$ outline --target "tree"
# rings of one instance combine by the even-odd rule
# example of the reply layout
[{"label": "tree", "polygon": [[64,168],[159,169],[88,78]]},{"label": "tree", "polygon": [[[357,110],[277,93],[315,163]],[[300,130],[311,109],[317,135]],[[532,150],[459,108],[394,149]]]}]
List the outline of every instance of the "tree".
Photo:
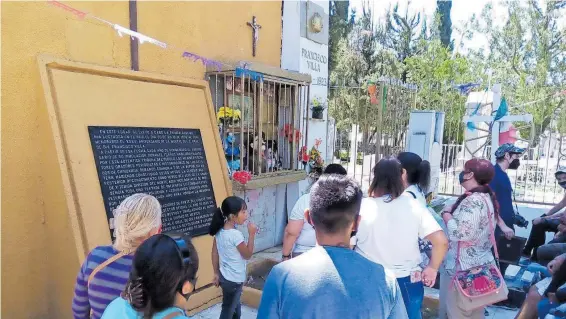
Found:
[{"label": "tree", "polygon": [[355,11],[350,14],[349,9],[349,1],[330,1],[329,4],[330,8],[329,25],[329,73],[334,70],[336,63],[336,59],[338,52],[340,40],[347,37],[352,28],[354,23]]},{"label": "tree", "polygon": [[[560,24],[558,19],[566,14],[566,1],[547,1],[542,8],[537,1],[532,0],[524,3],[510,1],[506,3],[508,18],[503,25],[493,24],[493,6],[487,5],[484,9],[480,18],[473,24],[474,32],[484,34],[489,39],[489,50],[471,50],[467,58],[474,60],[476,70],[492,70],[493,77],[491,83],[502,83],[503,93],[512,108],[535,100],[542,100],[538,103],[527,104],[523,107],[516,107],[511,109],[511,113],[526,112],[533,114],[535,127],[534,146],[538,144],[541,133],[545,132],[556,115],[555,110],[563,106],[565,102],[564,97],[555,97],[554,93],[563,90],[566,79],[566,26]],[[486,73],[479,74],[487,84],[488,80]],[[522,130],[522,136],[529,136],[530,132]]]},{"label": "tree", "polygon": [[418,86],[416,105],[416,109],[433,109],[445,112],[445,120],[444,143],[451,144],[460,144],[463,140],[463,128],[461,124],[464,113],[464,106],[467,99],[451,86],[454,83],[465,83],[470,82],[474,79],[474,75],[470,73],[470,63],[465,57],[459,56],[453,58],[450,49],[446,47],[438,38],[437,40],[423,41],[419,43],[419,54],[406,59],[408,81]]},{"label": "tree", "polygon": [[376,81],[382,76],[398,78],[402,70],[402,66],[398,62],[394,52],[386,48],[383,44],[385,38],[384,26],[375,23],[371,6],[369,2],[364,2],[361,9],[361,15],[355,22],[347,38],[343,38],[338,44],[335,65],[330,75],[332,86],[329,96],[329,108],[330,114],[336,121],[338,129],[349,129],[352,124],[360,125],[364,134],[364,144],[370,144],[375,135],[375,122],[376,113],[373,109],[377,106],[370,104],[369,97],[367,93],[367,86],[370,81]]},{"label": "tree", "polygon": [[437,4],[436,13],[439,17],[440,21],[439,27],[440,39],[443,46],[452,50],[453,48],[453,43],[451,39],[452,31],[451,11],[452,5],[452,0],[437,0]]},{"label": "tree", "polygon": [[[416,54],[417,43],[421,36],[426,35],[426,31],[418,30],[421,19],[421,14],[419,13],[410,15],[408,5],[403,15],[399,13],[399,7],[397,2],[391,11],[390,7],[386,14],[385,28],[382,31],[385,47],[392,50],[396,53],[398,61],[404,64],[406,59]],[[401,79],[403,83],[406,83],[407,77],[406,71],[403,71],[401,75]]]}]

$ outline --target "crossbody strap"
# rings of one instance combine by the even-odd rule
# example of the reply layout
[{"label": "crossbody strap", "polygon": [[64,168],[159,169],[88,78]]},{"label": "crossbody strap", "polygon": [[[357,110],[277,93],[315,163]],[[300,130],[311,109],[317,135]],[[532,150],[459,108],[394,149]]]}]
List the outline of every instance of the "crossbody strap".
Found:
[{"label": "crossbody strap", "polygon": [[97,266],[91,273],[88,278],[87,284],[87,288],[90,284],[90,283],[96,274],[103,269],[113,262],[122,257],[130,253],[129,251],[123,251],[111,257],[104,262]]}]

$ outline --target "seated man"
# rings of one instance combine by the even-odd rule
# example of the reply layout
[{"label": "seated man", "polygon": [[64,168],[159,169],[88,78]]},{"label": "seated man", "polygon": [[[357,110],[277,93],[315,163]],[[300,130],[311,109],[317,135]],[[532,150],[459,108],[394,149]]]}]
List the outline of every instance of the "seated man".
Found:
[{"label": "seated man", "polygon": [[538,304],[537,310],[539,318],[566,318],[566,307],[562,303],[566,302],[566,263],[562,263],[554,273],[552,279],[545,290],[542,295],[544,298]]},{"label": "seated man", "polygon": [[[289,215],[289,220],[285,229],[282,252],[282,260],[284,261],[297,256],[315,247],[316,243],[315,233],[313,228],[309,223],[305,221],[305,210],[308,209],[310,196],[308,193],[303,195],[298,199]],[[345,168],[338,164],[330,164],[324,169],[323,174],[330,174],[347,175],[347,172]]]},{"label": "seated man", "polygon": [[310,207],[305,213],[305,218],[314,228],[318,245],[314,248],[293,259],[278,264],[271,270],[264,287],[257,318],[262,319],[297,318],[328,319],[332,318],[373,319],[406,319],[407,316],[400,289],[393,274],[386,271],[381,265],[374,263],[349,248],[350,239],[356,232],[360,219],[360,210],[363,194],[357,183],[349,177],[336,175],[323,175],[312,188],[310,194]]},{"label": "seated man", "polygon": [[[555,214],[562,210],[566,205],[566,192],[564,198],[546,213],[540,217],[533,220],[533,225],[527,242],[523,251],[523,255],[526,257],[533,257],[536,261],[537,254],[536,252],[537,248],[545,243],[546,232],[553,232],[558,234],[555,237],[554,242],[566,242],[566,220],[565,218],[561,224],[561,216],[563,219],[566,215],[563,213]],[[555,175],[557,182],[562,188],[566,189],[566,167],[561,167],[556,171]]]},{"label": "seated man", "polygon": [[553,276],[543,279],[531,287],[523,304],[519,312],[515,318],[518,319],[529,319],[536,318],[538,313],[537,308],[539,303],[550,289],[551,292],[556,291],[556,288],[552,289],[553,285],[557,287],[557,283],[559,283],[566,272],[566,263],[563,262],[566,260],[566,255],[561,255],[549,263],[547,267],[549,272]]}]

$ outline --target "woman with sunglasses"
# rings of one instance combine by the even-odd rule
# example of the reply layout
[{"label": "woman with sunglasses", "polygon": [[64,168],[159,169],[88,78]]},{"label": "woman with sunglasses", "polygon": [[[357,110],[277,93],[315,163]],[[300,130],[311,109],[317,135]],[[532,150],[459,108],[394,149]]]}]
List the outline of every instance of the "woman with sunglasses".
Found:
[{"label": "woman with sunglasses", "polygon": [[127,319],[184,319],[189,318],[185,313],[185,305],[190,295],[195,288],[199,261],[196,250],[189,237],[182,235],[171,235],[159,234],[148,239],[136,250],[128,282],[122,296],[114,300],[106,309],[102,317],[104,319],[122,318]]}]

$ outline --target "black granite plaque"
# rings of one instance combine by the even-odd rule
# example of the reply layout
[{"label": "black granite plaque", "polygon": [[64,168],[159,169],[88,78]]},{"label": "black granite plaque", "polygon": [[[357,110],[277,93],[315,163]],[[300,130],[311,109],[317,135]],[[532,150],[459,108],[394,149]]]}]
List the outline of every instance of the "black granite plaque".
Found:
[{"label": "black granite plaque", "polygon": [[124,198],[136,193],[146,193],[155,196],[162,205],[163,231],[181,232],[195,236],[207,233],[214,209],[216,205],[210,175],[206,160],[200,129],[157,128],[141,127],[112,127],[90,126],[88,128],[108,219],[113,217],[113,211]]}]

